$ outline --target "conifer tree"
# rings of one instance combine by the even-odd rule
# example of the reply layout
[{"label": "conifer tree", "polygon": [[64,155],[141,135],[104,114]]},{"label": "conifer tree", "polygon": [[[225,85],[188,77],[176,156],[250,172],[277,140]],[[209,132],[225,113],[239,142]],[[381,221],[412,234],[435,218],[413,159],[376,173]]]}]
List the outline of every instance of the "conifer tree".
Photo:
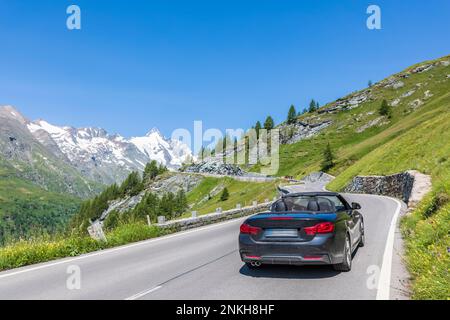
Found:
[{"label": "conifer tree", "polygon": [[222,202],[228,200],[229,198],[229,192],[227,188],[225,187],[222,192],[220,199]]},{"label": "conifer tree", "polygon": [[287,122],[288,124],[292,124],[296,122],[297,114],[296,110],[294,105],[291,105],[289,110],[288,113]]},{"label": "conifer tree", "polygon": [[323,152],[323,159],[321,167],[322,167],[322,171],[326,171],[330,169],[334,166],[334,155],[331,148],[331,147],[329,142]]},{"label": "conifer tree", "polygon": [[383,116],[388,116],[386,117],[391,118],[392,114],[392,112],[391,108],[387,102],[386,100],[383,100],[381,105],[379,109],[379,114]]},{"label": "conifer tree", "polygon": [[268,116],[265,121],[264,124],[264,129],[268,130],[272,130],[274,127],[274,121],[272,117],[270,116]]}]

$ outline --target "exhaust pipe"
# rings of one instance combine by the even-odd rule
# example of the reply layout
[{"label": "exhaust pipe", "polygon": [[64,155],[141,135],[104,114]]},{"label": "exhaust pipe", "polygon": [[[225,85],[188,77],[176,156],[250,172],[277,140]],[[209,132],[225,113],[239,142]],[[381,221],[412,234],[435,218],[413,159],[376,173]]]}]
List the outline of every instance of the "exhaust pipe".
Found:
[{"label": "exhaust pipe", "polygon": [[256,267],[260,267],[261,265],[261,263],[259,262],[251,262],[251,266]]}]

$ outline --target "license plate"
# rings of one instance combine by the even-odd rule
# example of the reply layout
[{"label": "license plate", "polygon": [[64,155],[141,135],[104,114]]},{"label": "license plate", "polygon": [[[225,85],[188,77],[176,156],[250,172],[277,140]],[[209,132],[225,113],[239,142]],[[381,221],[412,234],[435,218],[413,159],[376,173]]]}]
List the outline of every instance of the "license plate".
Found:
[{"label": "license plate", "polygon": [[278,237],[298,237],[298,230],[296,229],[267,229],[265,232],[265,236],[269,238]]}]

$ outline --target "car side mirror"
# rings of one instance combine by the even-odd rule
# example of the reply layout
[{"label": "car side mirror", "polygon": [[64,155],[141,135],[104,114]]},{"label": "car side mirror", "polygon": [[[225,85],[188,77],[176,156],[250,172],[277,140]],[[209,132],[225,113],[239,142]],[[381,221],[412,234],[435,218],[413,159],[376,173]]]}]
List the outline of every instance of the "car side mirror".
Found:
[{"label": "car side mirror", "polygon": [[361,205],[359,203],[353,202],[352,204],[352,208],[353,210],[357,210],[361,209]]}]

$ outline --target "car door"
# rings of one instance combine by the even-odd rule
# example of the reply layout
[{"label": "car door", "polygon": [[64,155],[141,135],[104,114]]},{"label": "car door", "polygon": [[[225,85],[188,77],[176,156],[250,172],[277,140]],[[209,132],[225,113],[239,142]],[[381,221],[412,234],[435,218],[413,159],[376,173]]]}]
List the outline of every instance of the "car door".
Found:
[{"label": "car door", "polygon": [[360,212],[356,209],[352,208],[350,214],[351,218],[352,236],[352,247],[354,248],[355,245],[359,242],[361,235],[361,223],[362,217]]},{"label": "car door", "polygon": [[360,226],[361,216],[360,212],[356,209],[354,209],[344,198],[340,199],[342,200],[347,208],[347,213],[348,211],[349,218],[347,221],[347,225],[350,235],[352,244],[352,248],[354,248],[360,238]]}]

